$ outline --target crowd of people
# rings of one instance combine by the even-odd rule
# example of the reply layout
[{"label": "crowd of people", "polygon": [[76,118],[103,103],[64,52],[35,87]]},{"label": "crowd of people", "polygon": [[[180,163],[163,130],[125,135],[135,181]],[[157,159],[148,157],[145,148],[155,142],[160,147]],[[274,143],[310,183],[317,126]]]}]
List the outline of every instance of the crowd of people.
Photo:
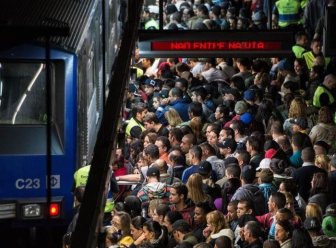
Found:
[{"label": "crowd of people", "polygon": [[[114,194],[114,206],[105,223],[106,247],[217,248],[336,247],[336,114],[336,72],[335,59],[323,56],[321,36],[316,30],[318,18],[305,10],[327,1],[289,1],[300,9],[295,23],[283,17],[281,7],[283,0],[273,3],[274,26],[280,28],[302,26],[296,34],[291,58],[182,58],[156,59],[135,57],[133,70],[137,76],[129,85],[123,117],[125,122],[120,129],[119,147],[113,166],[113,178],[119,185],[118,193]],[[231,17],[237,21],[245,19],[250,29],[255,15],[261,13],[266,20],[270,2],[265,0],[240,1],[234,0],[192,1],[176,0],[165,3],[165,29],[194,29],[198,26],[232,29]],[[158,10],[148,3],[144,13],[144,28],[158,25],[155,18]],[[79,207],[83,187],[76,189]],[[289,23],[284,26],[284,19]]]},{"label": "crowd of people", "polygon": [[324,27],[325,6],[336,6],[336,0],[298,0],[294,1],[282,0],[163,0],[163,24],[160,23],[160,5],[158,0],[145,0],[145,7],[142,18],[141,29],[159,29],[161,25],[164,29],[175,30],[184,30],[188,29],[199,30],[255,30],[278,29],[287,29],[294,30],[303,29],[309,34],[311,38],[321,39]]}]

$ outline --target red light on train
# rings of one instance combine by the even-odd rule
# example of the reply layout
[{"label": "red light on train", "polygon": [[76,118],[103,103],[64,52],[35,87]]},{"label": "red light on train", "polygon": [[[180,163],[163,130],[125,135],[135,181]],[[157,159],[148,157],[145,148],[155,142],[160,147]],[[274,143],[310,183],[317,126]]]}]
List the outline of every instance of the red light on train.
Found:
[{"label": "red light on train", "polygon": [[56,217],[60,215],[60,204],[58,203],[51,203],[49,207],[49,215],[52,217]]},{"label": "red light on train", "polygon": [[254,51],[277,50],[281,49],[281,42],[275,41],[155,41],[151,43],[151,50],[154,51]]}]

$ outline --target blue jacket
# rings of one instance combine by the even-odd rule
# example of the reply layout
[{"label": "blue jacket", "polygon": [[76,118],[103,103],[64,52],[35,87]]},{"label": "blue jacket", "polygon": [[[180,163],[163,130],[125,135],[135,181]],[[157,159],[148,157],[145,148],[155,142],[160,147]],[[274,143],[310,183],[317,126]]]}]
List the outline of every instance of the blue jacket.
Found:
[{"label": "blue jacket", "polygon": [[170,107],[171,108],[174,108],[179,114],[183,121],[185,121],[189,120],[188,110],[189,104],[182,99],[175,100],[177,101],[172,102],[166,107],[164,112],[168,111]]}]

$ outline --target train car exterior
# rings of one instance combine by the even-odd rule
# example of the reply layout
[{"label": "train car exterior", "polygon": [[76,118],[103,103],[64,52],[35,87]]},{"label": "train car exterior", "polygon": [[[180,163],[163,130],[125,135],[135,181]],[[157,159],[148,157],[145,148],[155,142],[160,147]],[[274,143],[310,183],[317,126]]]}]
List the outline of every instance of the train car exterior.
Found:
[{"label": "train car exterior", "polygon": [[[85,0],[79,1],[28,0],[21,3],[20,7],[12,5],[13,9],[7,8],[8,18],[11,25],[50,23],[57,25],[67,23],[70,27],[70,35],[66,37],[50,37],[50,72],[52,97],[51,102],[52,115],[51,136],[51,205],[47,208],[47,159],[46,50],[40,38],[29,42],[20,42],[10,47],[0,48],[0,178],[0,223],[29,226],[56,223],[66,224],[72,216],[73,198],[71,191],[73,184],[73,175],[76,169],[89,163],[100,124],[113,61],[118,51],[120,37],[122,33],[121,23],[118,19],[120,10],[120,1]],[[47,218],[49,212],[51,219]]]}]

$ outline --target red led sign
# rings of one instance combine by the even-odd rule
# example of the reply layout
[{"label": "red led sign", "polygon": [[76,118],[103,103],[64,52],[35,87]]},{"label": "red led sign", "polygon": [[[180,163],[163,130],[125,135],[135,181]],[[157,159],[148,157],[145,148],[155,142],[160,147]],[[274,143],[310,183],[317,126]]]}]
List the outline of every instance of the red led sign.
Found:
[{"label": "red led sign", "polygon": [[275,41],[152,41],[151,44],[151,51],[266,51],[277,50],[281,49],[281,42]]}]

